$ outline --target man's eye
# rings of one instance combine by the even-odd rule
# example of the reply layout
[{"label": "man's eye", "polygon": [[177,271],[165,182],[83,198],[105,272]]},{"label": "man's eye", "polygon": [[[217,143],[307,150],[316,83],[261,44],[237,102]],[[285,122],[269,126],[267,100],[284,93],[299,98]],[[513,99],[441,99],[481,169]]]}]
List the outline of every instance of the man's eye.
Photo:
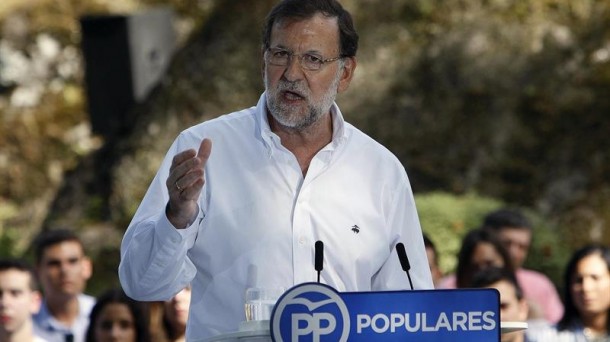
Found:
[{"label": "man's eye", "polygon": [[287,51],[281,50],[279,51],[277,51],[273,52],[273,56],[276,58],[286,58],[290,55],[289,54]]},{"label": "man's eye", "polygon": [[306,62],[310,63],[317,64],[322,62],[322,58],[321,58],[318,56],[309,54],[305,54],[303,57]]}]

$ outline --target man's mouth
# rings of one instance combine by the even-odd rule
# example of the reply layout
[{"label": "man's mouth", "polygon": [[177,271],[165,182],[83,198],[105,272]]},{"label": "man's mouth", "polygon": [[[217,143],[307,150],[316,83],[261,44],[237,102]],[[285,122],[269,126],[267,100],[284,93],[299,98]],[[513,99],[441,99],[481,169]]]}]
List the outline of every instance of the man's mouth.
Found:
[{"label": "man's mouth", "polygon": [[302,100],[304,97],[300,94],[296,92],[292,91],[285,91],[284,90],[283,95],[285,99],[293,101]]}]

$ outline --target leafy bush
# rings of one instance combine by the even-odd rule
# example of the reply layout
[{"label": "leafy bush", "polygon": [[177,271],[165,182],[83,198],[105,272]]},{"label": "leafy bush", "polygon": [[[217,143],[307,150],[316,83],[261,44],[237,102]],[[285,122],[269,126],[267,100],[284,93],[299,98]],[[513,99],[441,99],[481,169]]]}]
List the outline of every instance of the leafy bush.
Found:
[{"label": "leafy bush", "polygon": [[423,232],[435,243],[439,256],[439,266],[444,273],[453,272],[457,264],[457,254],[460,248],[462,237],[470,230],[479,227],[483,216],[488,212],[502,206],[501,202],[494,199],[482,197],[475,194],[470,194],[458,196],[442,192],[432,192],[416,195],[416,203]]},{"label": "leafy bush", "polygon": [[[423,232],[435,243],[439,256],[439,266],[444,273],[454,272],[457,265],[457,257],[463,236],[472,229],[480,227],[483,217],[489,212],[505,205],[502,201],[472,193],[461,195],[457,195],[441,192],[431,192],[416,195],[416,203]],[[527,208],[520,208],[530,220],[534,228],[532,244],[525,267],[537,270],[549,276],[555,284],[559,284],[566,260],[569,255],[566,247],[561,244],[555,227],[541,215],[534,210]]]}]

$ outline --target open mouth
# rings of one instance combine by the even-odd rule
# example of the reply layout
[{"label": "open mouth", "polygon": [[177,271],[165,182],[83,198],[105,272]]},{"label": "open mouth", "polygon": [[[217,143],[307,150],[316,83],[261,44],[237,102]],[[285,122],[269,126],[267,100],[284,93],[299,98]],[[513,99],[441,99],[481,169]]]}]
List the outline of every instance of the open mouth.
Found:
[{"label": "open mouth", "polygon": [[302,100],[304,97],[300,94],[296,92],[292,91],[284,91],[283,94],[286,99],[295,101],[298,100]]}]

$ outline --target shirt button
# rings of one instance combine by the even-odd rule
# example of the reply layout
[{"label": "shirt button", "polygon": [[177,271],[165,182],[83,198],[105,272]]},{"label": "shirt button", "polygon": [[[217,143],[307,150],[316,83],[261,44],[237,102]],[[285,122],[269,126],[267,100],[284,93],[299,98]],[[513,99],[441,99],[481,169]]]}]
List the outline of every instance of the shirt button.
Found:
[{"label": "shirt button", "polygon": [[298,241],[300,245],[304,245],[306,242],[306,238],[302,236],[300,236]]}]

